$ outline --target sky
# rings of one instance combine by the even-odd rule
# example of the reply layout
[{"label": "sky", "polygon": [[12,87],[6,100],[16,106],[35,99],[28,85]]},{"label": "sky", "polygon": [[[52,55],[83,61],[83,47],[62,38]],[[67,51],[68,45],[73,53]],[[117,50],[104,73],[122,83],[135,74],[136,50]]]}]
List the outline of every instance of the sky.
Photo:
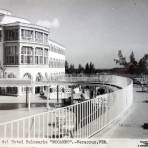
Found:
[{"label": "sky", "polygon": [[96,68],[112,68],[117,66],[114,61],[117,56],[118,50],[122,50],[123,55],[129,59],[129,54],[133,51],[137,60],[143,57],[144,54],[148,54],[148,0],[0,0],[0,8],[10,10],[14,15],[28,19],[32,22],[49,27],[51,32],[51,39],[52,39],[60,43],[66,47],[66,58],[69,63],[73,63],[76,67],[80,62],[83,66],[88,62],[92,61],[95,65]]}]

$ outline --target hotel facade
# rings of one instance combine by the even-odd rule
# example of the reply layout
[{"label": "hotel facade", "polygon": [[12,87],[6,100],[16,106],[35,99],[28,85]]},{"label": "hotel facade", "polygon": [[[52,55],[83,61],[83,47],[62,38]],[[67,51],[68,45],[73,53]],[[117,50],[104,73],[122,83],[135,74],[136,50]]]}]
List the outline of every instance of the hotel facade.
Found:
[{"label": "hotel facade", "polygon": [[[3,72],[2,69],[0,74],[1,78],[9,78],[26,79],[30,79],[33,81],[46,81],[53,77],[57,77],[65,75],[65,47],[54,41],[50,40],[50,34],[49,29],[38,25],[33,24],[27,20],[14,16],[9,12],[5,10],[0,10],[0,61],[1,65],[7,69]],[[6,89],[0,88],[0,94],[15,95],[21,95],[25,93],[25,87],[7,87]],[[46,88],[38,86],[39,87],[29,88],[29,91],[33,94],[38,93]]]}]

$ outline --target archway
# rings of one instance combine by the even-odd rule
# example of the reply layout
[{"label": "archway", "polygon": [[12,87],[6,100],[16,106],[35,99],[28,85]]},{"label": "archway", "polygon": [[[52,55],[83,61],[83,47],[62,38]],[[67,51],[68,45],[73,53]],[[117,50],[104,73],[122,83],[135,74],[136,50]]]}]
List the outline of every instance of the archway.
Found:
[{"label": "archway", "polygon": [[23,78],[28,79],[32,79],[32,75],[29,73],[25,73],[23,77]]}]

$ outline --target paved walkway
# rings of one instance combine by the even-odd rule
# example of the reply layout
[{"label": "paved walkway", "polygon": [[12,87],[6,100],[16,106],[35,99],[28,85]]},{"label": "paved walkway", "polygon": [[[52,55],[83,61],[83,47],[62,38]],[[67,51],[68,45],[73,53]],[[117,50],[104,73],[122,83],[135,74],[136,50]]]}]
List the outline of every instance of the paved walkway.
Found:
[{"label": "paved walkway", "polygon": [[[25,96],[20,97],[10,96],[0,96],[0,123],[6,122],[9,121],[14,120],[25,117],[36,114],[41,113],[47,111],[46,107],[31,107],[31,109],[29,112],[27,108],[25,108],[26,99]],[[31,103],[38,103],[38,104],[42,103],[46,104],[47,101],[42,99],[42,98],[38,97],[40,96],[38,95],[35,96],[31,98]],[[5,109],[7,108],[8,110]]]},{"label": "paved walkway", "polygon": [[[23,96],[17,96],[19,97],[13,96],[0,96],[0,103],[25,103],[26,101],[26,96],[25,95]],[[30,101],[33,103],[42,103],[40,102],[44,103],[48,101],[46,99],[42,99],[39,94],[37,95],[32,96],[34,95],[30,95]]]},{"label": "paved walkway", "polygon": [[47,111],[47,109],[45,108],[32,108],[29,112],[27,108],[23,108],[21,109],[7,110],[0,110],[0,124],[5,122],[14,120],[18,119],[32,115],[33,115]]},{"label": "paved walkway", "polygon": [[133,104],[128,112],[120,121],[120,122],[114,124],[110,127],[104,132],[100,133],[102,134],[97,134],[92,137],[93,138],[100,138],[98,137],[105,138],[137,138],[135,139],[144,138],[148,138],[148,130],[144,129],[142,127],[144,123],[148,123],[148,92],[136,92],[139,90],[136,88],[134,88],[134,100]]}]

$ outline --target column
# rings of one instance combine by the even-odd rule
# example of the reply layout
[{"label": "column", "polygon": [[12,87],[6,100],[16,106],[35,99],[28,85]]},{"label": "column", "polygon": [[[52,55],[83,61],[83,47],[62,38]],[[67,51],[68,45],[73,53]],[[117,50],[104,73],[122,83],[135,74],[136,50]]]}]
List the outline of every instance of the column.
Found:
[{"label": "column", "polygon": [[30,94],[28,90],[28,111],[30,111],[31,105],[30,98]]},{"label": "column", "polygon": [[33,63],[35,66],[35,47],[33,47]]},{"label": "column", "polygon": [[19,38],[18,36],[19,40],[20,42],[22,40],[21,35],[21,28],[19,28]]},{"label": "column", "polygon": [[59,106],[59,85],[57,85],[57,103]]},{"label": "column", "polygon": [[71,104],[73,104],[73,86],[71,86]]},{"label": "column", "polygon": [[35,86],[33,86],[32,89],[32,95],[35,95]]},{"label": "column", "polygon": [[21,63],[21,49],[22,47],[19,43],[18,45],[18,57],[19,55],[18,60],[18,65],[22,64]]},{"label": "column", "polygon": [[93,91],[93,97],[96,98],[96,86],[94,86]]},{"label": "column", "polygon": [[26,87],[26,107],[28,107],[28,112],[30,109],[30,102],[29,89],[27,85]]},{"label": "column", "polygon": [[44,63],[44,56],[45,58],[44,51],[46,49],[43,48],[42,47],[43,51],[43,65]]},{"label": "column", "polygon": [[22,94],[22,88],[23,87],[19,86],[17,88],[17,96],[21,96]]},{"label": "column", "polygon": [[33,42],[35,42],[35,31],[33,29]]},{"label": "column", "polygon": [[47,111],[49,109],[49,105],[50,93],[50,88],[51,87],[47,86]]}]

